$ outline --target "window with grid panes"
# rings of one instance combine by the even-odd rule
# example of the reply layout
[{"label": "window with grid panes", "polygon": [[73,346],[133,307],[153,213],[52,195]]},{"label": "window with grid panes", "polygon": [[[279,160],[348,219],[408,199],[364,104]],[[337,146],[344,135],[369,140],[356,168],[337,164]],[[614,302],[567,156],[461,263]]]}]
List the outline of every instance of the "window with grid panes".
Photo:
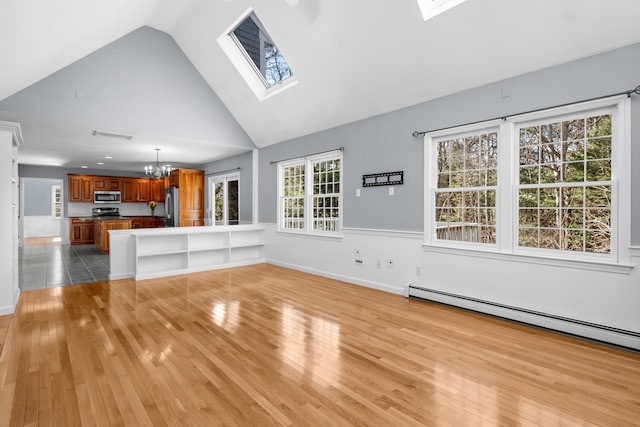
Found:
[{"label": "window with grid panes", "polygon": [[282,168],[282,176],[281,219],[281,228],[286,229],[303,230],[305,227],[305,177],[305,163],[296,163]]},{"label": "window with grid panes", "polygon": [[327,231],[334,232],[339,231],[340,209],[339,210],[340,190],[340,159],[330,158],[312,162],[313,174],[313,181],[312,204],[313,208],[312,221],[312,229],[316,231]]},{"label": "window with grid panes", "polygon": [[540,111],[494,121],[432,132],[425,135],[426,193],[425,246],[438,246],[587,262],[628,264],[630,260],[630,103],[628,97],[612,97]]},{"label": "window with grid panes", "polygon": [[341,201],[342,197],[341,176],[341,151],[291,160],[279,163],[279,230],[323,234],[335,234],[341,231]]},{"label": "window with grid panes", "polygon": [[519,164],[519,176],[518,245],[524,247],[607,254],[611,252],[612,202],[612,114],[583,114],[562,120],[551,120],[518,126]]},{"label": "window with grid panes", "polygon": [[437,185],[435,189],[435,238],[439,240],[459,241],[492,244],[496,244],[496,200],[498,157],[498,130],[492,130],[466,134],[450,138],[448,137],[437,140],[435,144],[437,163]]}]

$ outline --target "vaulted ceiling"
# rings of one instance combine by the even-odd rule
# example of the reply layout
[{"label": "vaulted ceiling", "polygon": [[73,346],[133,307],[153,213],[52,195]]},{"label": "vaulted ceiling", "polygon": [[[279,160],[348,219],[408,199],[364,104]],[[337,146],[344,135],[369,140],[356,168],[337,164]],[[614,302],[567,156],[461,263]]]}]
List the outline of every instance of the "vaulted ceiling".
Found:
[{"label": "vaulted ceiling", "polygon": [[[640,4],[635,0],[547,0],[525,1],[499,0],[469,0],[425,22],[416,0],[298,0],[135,0],[0,0],[3,23],[0,27],[0,100],[19,97],[20,92],[145,25],[168,34],[226,109],[241,130],[239,137],[199,135],[169,131],[164,127],[138,129],[134,120],[109,124],[112,130],[134,135],[134,140],[148,141],[143,150],[133,151],[134,144],[118,148],[122,162],[113,161],[111,169],[138,169],[138,163],[154,158],[153,144],[161,143],[167,159],[185,165],[197,163],[185,153],[197,149],[200,164],[257,147],[263,147],[496,81],[640,42],[637,20]],[[216,41],[249,7],[253,9],[287,59],[299,84],[263,101],[257,99]],[[85,132],[100,123],[99,118],[78,118],[76,123],[55,124],[51,117],[39,117],[35,104],[32,111],[11,111],[0,104],[0,119],[23,122],[25,163],[47,164],[47,158],[56,157],[56,166],[74,167],[103,152],[77,149],[90,138]],[[59,139],[51,136],[60,134],[60,125],[69,130]]]}]

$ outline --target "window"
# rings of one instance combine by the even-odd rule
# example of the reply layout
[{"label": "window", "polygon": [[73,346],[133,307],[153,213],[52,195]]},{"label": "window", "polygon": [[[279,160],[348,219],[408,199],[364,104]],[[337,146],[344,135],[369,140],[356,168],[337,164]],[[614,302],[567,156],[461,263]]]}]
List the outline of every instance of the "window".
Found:
[{"label": "window", "polygon": [[52,213],[53,218],[58,219],[62,218],[62,190],[60,185],[55,185],[51,187],[52,191]]},{"label": "window", "polygon": [[253,10],[249,9],[224,33],[218,38],[218,42],[229,58],[259,99],[263,100],[296,83],[292,70],[280,50],[268,34]]},{"label": "window", "polygon": [[340,151],[290,160],[279,163],[279,230],[325,234],[338,234],[341,230],[341,202],[342,198],[341,175],[342,155]]},{"label": "window", "polygon": [[251,63],[267,88],[269,88],[291,77],[293,73],[281,53],[260,24],[256,16],[252,13],[235,29],[229,34]]},{"label": "window", "polygon": [[496,244],[496,215],[498,130],[490,130],[441,139],[435,143],[437,168],[437,182],[435,192],[435,226],[437,239]]},{"label": "window", "polygon": [[425,243],[427,247],[444,247],[569,260],[593,261],[603,263],[628,263],[630,216],[630,176],[629,163],[630,149],[629,100],[618,97],[547,110],[502,120],[434,132],[425,135],[426,193]]},{"label": "window", "polygon": [[209,178],[209,183],[211,198],[211,204],[210,208],[213,216],[213,225],[239,225],[239,174],[235,173],[233,174],[224,175]]},{"label": "window", "polygon": [[518,245],[522,247],[540,248],[567,251],[610,254],[611,250],[611,238],[613,199],[611,113],[582,114],[562,120],[550,120],[517,126],[519,147],[518,221]]}]

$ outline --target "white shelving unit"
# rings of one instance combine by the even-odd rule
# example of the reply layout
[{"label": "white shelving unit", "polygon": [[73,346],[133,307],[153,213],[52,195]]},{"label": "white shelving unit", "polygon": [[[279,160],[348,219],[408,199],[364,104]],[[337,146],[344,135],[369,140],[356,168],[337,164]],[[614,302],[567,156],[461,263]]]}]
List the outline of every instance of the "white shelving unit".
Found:
[{"label": "white shelving unit", "polygon": [[135,266],[133,275],[135,280],[139,280],[237,266],[264,262],[264,229],[256,226],[245,226],[241,225],[222,227],[186,227],[136,230],[131,232],[135,242],[134,246]]}]

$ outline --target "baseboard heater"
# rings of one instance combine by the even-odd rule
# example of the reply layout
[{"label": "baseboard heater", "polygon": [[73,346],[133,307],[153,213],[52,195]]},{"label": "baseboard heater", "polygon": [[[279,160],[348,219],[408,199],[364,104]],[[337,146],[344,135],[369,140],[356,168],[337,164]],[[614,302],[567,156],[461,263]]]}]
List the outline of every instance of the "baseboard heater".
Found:
[{"label": "baseboard heater", "polygon": [[640,351],[640,333],[577,320],[526,309],[510,306],[488,301],[427,288],[411,283],[408,289],[408,297],[441,303],[532,325],[608,343]]}]

